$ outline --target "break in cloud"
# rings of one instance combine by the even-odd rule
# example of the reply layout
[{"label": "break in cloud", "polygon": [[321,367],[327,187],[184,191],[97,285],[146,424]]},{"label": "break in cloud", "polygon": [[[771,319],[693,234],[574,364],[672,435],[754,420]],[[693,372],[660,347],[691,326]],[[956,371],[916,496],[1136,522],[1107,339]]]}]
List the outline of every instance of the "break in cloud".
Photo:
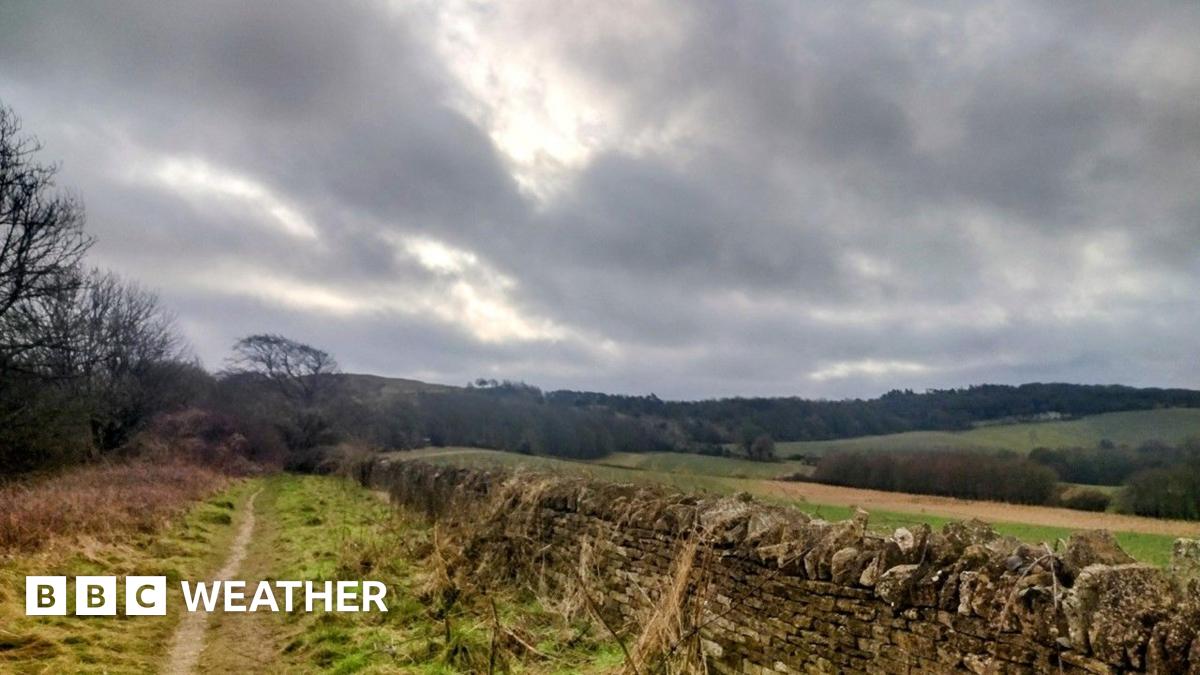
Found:
[{"label": "break in cloud", "polygon": [[160,289],[209,367],[218,366],[236,336],[270,329],[328,347],[348,369],[459,383],[476,376],[520,378],[546,386],[613,390],[689,398],[730,394],[873,395],[890,388],[1049,380],[1200,386],[1200,309],[1200,9],[1195,3],[907,3],[478,1],[445,2],[251,3],[5,2],[0,8],[0,99],[16,109],[88,204],[90,226],[100,239],[92,260]]}]

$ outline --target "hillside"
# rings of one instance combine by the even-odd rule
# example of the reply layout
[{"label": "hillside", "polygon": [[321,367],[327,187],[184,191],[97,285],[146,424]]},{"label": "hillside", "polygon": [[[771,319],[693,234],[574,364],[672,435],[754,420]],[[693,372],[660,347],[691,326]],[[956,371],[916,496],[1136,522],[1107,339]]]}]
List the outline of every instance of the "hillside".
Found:
[{"label": "hillside", "polygon": [[[721,445],[736,446],[766,435],[777,441],[780,456],[817,456],[834,449],[1008,449],[1027,451],[1035,447],[1095,446],[1102,438],[1133,445],[1152,438],[1174,443],[1200,433],[1200,391],[1064,384],[988,385],[925,392],[893,391],[874,399],[812,400],[793,397],[666,401],[653,396],[624,396],[560,390],[550,392],[522,382],[482,380],[461,387],[361,374],[339,375],[341,406],[331,406],[333,426],[382,447],[399,448],[433,445],[483,447],[535,454],[594,459],[618,453],[673,452],[715,454]],[[1026,422],[1041,415],[1060,421]]]},{"label": "hillside", "polygon": [[1189,437],[1200,436],[1200,409],[1188,408],[1163,409],[1106,413],[1072,420],[992,425],[959,432],[935,431],[920,431],[824,441],[777,443],[777,452],[781,457],[819,456],[835,450],[862,451],[935,450],[969,449],[990,450],[1006,449],[1025,453],[1037,447],[1092,447],[1106,439],[1118,444],[1135,445],[1148,440],[1160,440],[1170,443],[1178,443]]},{"label": "hillside", "polygon": [[459,388],[447,385],[428,383],[418,380],[357,373],[345,373],[338,376],[339,384],[346,394],[364,400],[381,400],[396,397],[410,397],[420,393],[431,393],[451,391]]}]

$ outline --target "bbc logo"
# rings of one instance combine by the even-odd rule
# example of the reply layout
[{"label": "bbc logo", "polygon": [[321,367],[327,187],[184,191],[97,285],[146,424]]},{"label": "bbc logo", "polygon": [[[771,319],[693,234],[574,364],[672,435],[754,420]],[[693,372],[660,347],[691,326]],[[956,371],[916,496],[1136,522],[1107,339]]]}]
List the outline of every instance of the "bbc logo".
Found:
[{"label": "bbc logo", "polygon": [[[76,576],[75,581],[74,616],[116,616],[118,597],[117,576]],[[165,576],[126,576],[124,583],[124,613],[128,616],[166,616],[167,581]],[[68,614],[68,579],[64,576],[26,576],[26,616],[64,616]]]}]

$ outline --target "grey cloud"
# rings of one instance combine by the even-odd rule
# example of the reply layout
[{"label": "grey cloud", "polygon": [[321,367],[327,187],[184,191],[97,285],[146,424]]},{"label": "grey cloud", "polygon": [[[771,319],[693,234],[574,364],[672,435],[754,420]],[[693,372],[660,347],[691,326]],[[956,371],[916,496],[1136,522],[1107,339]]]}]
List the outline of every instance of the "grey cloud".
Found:
[{"label": "grey cloud", "polygon": [[[6,3],[0,10],[0,92],[64,164],[63,179],[83,192],[99,242],[94,260],[162,288],[211,366],[239,333],[276,329],[327,345],[351,369],[461,381],[480,374],[523,378],[548,386],[610,389],[687,397],[726,394],[872,395],[888,388],[1057,379],[1198,386],[1194,287],[1200,279],[1200,58],[1194,45],[1200,10],[1186,4],[1102,5],[1076,3],[874,4],[683,2],[661,0],[628,10],[589,3],[507,2],[478,11],[506,47],[529,49],[575,75],[611,109],[613,134],[542,203],[524,194],[486,128],[455,105],[467,95],[432,35],[442,8],[374,3]],[[189,283],[190,275],[256,273],[359,296],[410,288],[451,295],[452,280],[397,253],[395,239],[415,235],[477,255],[479,270],[509,279],[505,299],[515,311],[563,330],[560,340],[487,341],[426,312],[360,312],[340,317]],[[121,173],[146,157],[192,159],[243,176],[304,214],[320,235],[311,241],[286,234],[234,199],[188,198]],[[822,367],[866,362],[916,364],[924,368],[813,379]]]}]

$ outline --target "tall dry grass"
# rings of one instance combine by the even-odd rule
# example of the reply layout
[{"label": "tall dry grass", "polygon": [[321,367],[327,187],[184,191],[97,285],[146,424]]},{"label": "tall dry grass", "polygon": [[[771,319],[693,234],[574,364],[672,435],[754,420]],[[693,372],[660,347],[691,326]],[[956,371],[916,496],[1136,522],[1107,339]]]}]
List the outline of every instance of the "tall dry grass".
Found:
[{"label": "tall dry grass", "polygon": [[161,416],[118,453],[124,460],[68,468],[52,476],[24,478],[0,486],[0,550],[35,550],[55,538],[87,536],[113,540],[132,532],[152,532],[192,503],[226,485],[230,477],[262,472],[265,468],[256,454],[258,449],[233,419],[195,408]]},{"label": "tall dry grass", "polygon": [[274,466],[270,444],[262,442],[235,419],[200,409],[189,409],[159,416],[130,443],[115,454],[124,460],[72,467],[51,476],[22,478],[6,484],[0,481],[0,553],[12,550],[33,550],[56,538],[86,536],[111,540],[130,533],[154,531],[194,502],[225,486],[230,476],[257,474]]},{"label": "tall dry grass", "polygon": [[225,485],[229,479],[216,470],[188,462],[138,459],[126,462],[76,467],[53,476],[0,485],[0,552],[16,550],[36,550],[52,540],[67,537],[87,536],[111,540],[133,533],[154,531],[187,508],[190,503],[207,496]]}]

